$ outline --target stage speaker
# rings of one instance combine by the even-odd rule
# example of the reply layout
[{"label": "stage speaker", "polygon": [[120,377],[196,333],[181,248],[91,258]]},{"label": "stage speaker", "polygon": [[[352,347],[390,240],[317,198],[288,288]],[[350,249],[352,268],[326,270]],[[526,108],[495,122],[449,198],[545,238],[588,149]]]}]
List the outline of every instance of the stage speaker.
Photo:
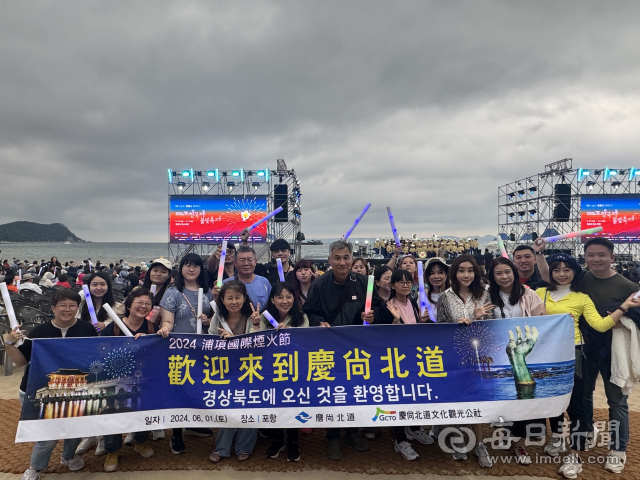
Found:
[{"label": "stage speaker", "polygon": [[288,222],[288,188],[286,184],[277,184],[274,188],[274,210],[281,206],[283,210],[274,216],[274,222]]},{"label": "stage speaker", "polygon": [[556,184],[554,188],[555,204],[553,219],[554,221],[565,222],[570,221],[571,205],[571,184]]},{"label": "stage speaker", "polygon": [[510,241],[516,242],[514,241],[516,241],[516,237],[515,233],[511,233],[510,236]]},{"label": "stage speaker", "polygon": [[538,236],[537,232],[532,232],[531,237],[533,241],[537,240]]}]

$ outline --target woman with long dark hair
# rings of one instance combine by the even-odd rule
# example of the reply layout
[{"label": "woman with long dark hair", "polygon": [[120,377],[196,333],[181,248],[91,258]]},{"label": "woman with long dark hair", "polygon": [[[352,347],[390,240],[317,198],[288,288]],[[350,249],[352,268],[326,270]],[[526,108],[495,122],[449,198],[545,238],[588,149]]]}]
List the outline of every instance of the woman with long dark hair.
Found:
[{"label": "woman with long dark hair", "polygon": [[[114,309],[116,303],[113,294],[113,289],[110,276],[103,272],[94,272],[92,275],[83,277],[85,284],[88,285],[98,322],[96,329],[99,331],[103,330],[108,323],[112,322],[103,305],[107,304]],[[80,319],[85,321],[92,322],[91,317],[89,313],[87,303],[83,300],[82,304],[79,310]]]},{"label": "woman with long dark hair", "polygon": [[[579,328],[579,320],[581,315],[595,331],[604,332],[614,327],[631,307],[640,307],[640,299],[635,299],[635,293],[630,295],[619,308],[603,318],[598,312],[591,298],[582,291],[582,269],[576,260],[567,254],[561,253],[550,256],[547,260],[549,267],[549,286],[537,289],[536,292],[543,301],[548,315],[568,313],[574,318],[575,340],[576,376],[567,412],[571,421],[571,432],[577,432],[571,435],[570,455],[565,460],[558,472],[568,478],[576,478],[582,471],[582,462],[579,456],[579,451],[584,451],[588,430],[588,420],[584,405],[584,396],[592,393],[588,387],[589,382],[582,374],[582,360],[584,356],[584,339]],[[566,450],[562,435],[564,414],[550,420],[553,440],[545,448],[545,453],[555,457]]]},{"label": "woman with long dark hair", "polygon": [[[464,254],[455,258],[450,269],[450,278],[451,286],[440,295],[438,302],[437,319],[439,323],[460,323],[469,325],[472,321],[493,318],[493,311],[494,307],[491,303],[489,292],[485,291],[481,279],[480,270],[472,255]],[[477,442],[473,450],[480,465],[486,469],[494,466],[482,440],[482,424],[473,424],[472,426]],[[454,460],[467,460],[466,453],[457,451],[453,454]]]},{"label": "woman with long dark hair", "polygon": [[291,279],[291,284],[293,288],[298,305],[301,308],[306,300],[308,291],[315,278],[315,276],[312,263],[306,259],[301,259],[294,265],[293,272]]},{"label": "woman with long dark hair", "polygon": [[[160,303],[161,326],[158,333],[165,337],[171,332],[192,334],[197,332],[198,290],[203,288],[202,313],[200,318],[203,328],[209,326],[209,319],[211,315],[211,295],[206,279],[205,269],[201,257],[194,253],[189,253],[182,258],[174,284],[166,290]],[[170,441],[171,450],[173,454],[181,454],[187,452],[182,436],[183,430],[176,428]],[[188,435],[203,436],[211,436],[211,429],[193,428],[185,430]]]},{"label": "woman with long dark hair", "polygon": [[526,287],[520,282],[517,267],[509,259],[502,257],[498,257],[490,264],[487,276],[489,281],[491,301],[494,306],[494,318],[513,318],[546,315],[546,312],[543,303],[533,290]]},{"label": "woman with long dark hair", "polygon": [[449,274],[449,267],[444,259],[439,257],[432,257],[427,261],[424,274],[425,285],[427,288],[427,299],[430,303],[435,316],[437,317],[437,305],[440,294],[450,287]]},{"label": "woman with long dark hair", "polygon": [[148,319],[155,323],[159,320],[160,304],[165,293],[171,282],[171,263],[167,260],[163,258],[159,258],[152,261],[150,266],[144,278],[143,288],[151,291],[152,286],[155,286],[155,291],[153,304],[155,305]]},{"label": "woman with long dark hair", "polygon": [[388,301],[391,296],[391,279],[393,272],[391,268],[386,265],[376,267],[374,274],[374,283],[379,296],[384,301]]},{"label": "woman with long dark hair", "polygon": [[[219,335],[224,339],[228,339],[238,335],[242,335],[250,332],[251,328],[257,329],[260,324],[260,315],[258,310],[254,308],[250,300],[244,283],[237,280],[232,280],[224,282],[216,300],[217,311],[213,318],[209,327],[209,334]],[[209,458],[212,463],[218,463],[224,458],[230,456],[232,446],[235,439],[235,452],[239,461],[246,461],[253,451],[257,438],[257,428],[219,428],[215,443],[215,448],[211,453]],[[292,298],[291,302],[295,304]]]}]

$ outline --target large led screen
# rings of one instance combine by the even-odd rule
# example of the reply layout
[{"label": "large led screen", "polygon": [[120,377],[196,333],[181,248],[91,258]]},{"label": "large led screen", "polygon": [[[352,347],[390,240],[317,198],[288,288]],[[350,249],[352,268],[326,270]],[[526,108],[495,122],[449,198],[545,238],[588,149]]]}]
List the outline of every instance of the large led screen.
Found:
[{"label": "large led screen", "polygon": [[581,229],[587,229],[602,226],[603,230],[601,233],[582,237],[583,243],[594,236],[603,237],[608,239],[615,243],[640,242],[640,195],[629,194],[625,195],[582,195],[581,200]]},{"label": "large led screen", "polygon": [[[181,195],[179,196],[170,196],[169,201],[170,208],[169,231],[170,243],[197,243],[214,244],[226,240],[239,242],[242,230],[251,225],[267,214],[267,195],[245,196],[195,196]],[[266,243],[267,227],[266,222],[251,231],[250,241],[260,243]]]}]

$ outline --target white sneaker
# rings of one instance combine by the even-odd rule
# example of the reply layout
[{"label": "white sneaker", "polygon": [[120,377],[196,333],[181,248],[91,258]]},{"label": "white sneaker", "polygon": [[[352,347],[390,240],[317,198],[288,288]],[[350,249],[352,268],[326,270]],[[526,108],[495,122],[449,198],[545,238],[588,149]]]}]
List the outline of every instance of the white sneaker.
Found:
[{"label": "white sneaker", "polygon": [[432,437],[421,427],[416,431],[412,431],[409,427],[405,427],[404,432],[405,430],[405,435],[408,440],[415,440],[422,444],[427,445],[432,445],[435,441],[433,437]]},{"label": "white sneaker", "polygon": [[459,452],[458,451],[454,449],[453,458],[456,461],[465,461],[467,460],[467,456],[465,451]]},{"label": "white sneaker", "polygon": [[605,462],[604,469],[613,473],[621,473],[625,467],[626,461],[626,453],[621,451],[610,450]]},{"label": "white sneaker", "polygon": [[98,456],[106,455],[107,453],[103,437],[97,437],[99,438],[97,446],[95,451],[95,455]]},{"label": "white sneaker", "polygon": [[399,453],[407,460],[416,460],[419,456],[414,450],[409,442],[403,441],[399,443],[396,441],[394,447],[395,451]]},{"label": "white sneaker", "polygon": [[563,459],[563,465],[559,468],[558,473],[562,475],[566,478],[572,479],[576,479],[583,469],[582,463],[577,455],[573,454],[568,456]]},{"label": "white sneaker", "polygon": [[553,457],[557,457],[562,453],[566,453],[566,448],[565,439],[562,437],[553,437],[551,442],[544,447],[544,453]]},{"label": "white sneaker", "polygon": [[76,471],[81,469],[84,468],[85,464],[84,460],[82,458],[77,455],[75,455],[72,459],[68,460],[64,460],[61,456],[61,464],[62,464],[68,467],[70,471]]},{"label": "white sneaker", "polygon": [[152,433],[152,437],[154,441],[158,440],[163,439],[165,438],[165,434],[164,430],[154,430]]},{"label": "white sneaker", "polygon": [[35,470],[31,469],[27,469],[23,474],[21,480],[39,480],[40,476],[39,472]]},{"label": "white sneaker", "polygon": [[128,433],[125,438],[124,443],[126,445],[130,445],[135,444],[134,435],[133,433]]},{"label": "white sneaker", "polygon": [[586,441],[585,450],[585,451],[589,451],[597,446],[597,440],[599,433],[599,432],[598,428],[594,425],[593,427],[593,431],[588,433]]},{"label": "white sneaker", "polygon": [[477,458],[479,465],[484,468],[491,468],[493,465],[492,461],[487,451],[486,447],[484,443],[479,443],[475,446],[473,451]]},{"label": "white sneaker", "polygon": [[86,438],[83,438],[76,450],[76,455],[80,455],[87,452],[88,451],[93,447],[97,445],[98,441],[97,442],[97,437],[90,437]]}]

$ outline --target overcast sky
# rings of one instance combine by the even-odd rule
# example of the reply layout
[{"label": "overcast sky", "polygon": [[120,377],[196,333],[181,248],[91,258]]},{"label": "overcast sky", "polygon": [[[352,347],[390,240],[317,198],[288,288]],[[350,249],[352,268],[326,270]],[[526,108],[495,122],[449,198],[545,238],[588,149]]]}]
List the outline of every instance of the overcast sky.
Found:
[{"label": "overcast sky", "polygon": [[167,168],[220,169],[274,167],[279,157],[296,170],[301,183],[303,231],[309,239],[341,236],[367,201],[374,205],[353,236],[391,236],[384,207],[392,206],[401,235],[480,235],[497,233],[497,187],[544,170],[544,165],[569,156],[576,166],[640,167],[640,2],[534,1],[526,2],[456,1],[190,1],[102,2],[83,0],[2,2],[0,9],[0,224],[18,220],[65,224],[80,237],[92,241],[167,241]]}]

